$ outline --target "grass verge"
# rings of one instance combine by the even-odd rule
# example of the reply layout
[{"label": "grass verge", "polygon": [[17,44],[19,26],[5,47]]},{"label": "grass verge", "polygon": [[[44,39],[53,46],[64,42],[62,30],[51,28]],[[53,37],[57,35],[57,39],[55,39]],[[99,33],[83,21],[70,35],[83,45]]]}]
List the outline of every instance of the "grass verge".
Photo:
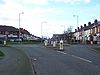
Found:
[{"label": "grass verge", "polygon": [[4,56],[4,53],[0,51],[0,56]]},{"label": "grass verge", "polygon": [[96,47],[94,48],[95,50],[100,52],[100,47]]},{"label": "grass verge", "polygon": [[20,44],[18,43],[23,44],[39,44],[41,42],[31,41],[23,41],[21,42],[7,42],[7,44]]}]

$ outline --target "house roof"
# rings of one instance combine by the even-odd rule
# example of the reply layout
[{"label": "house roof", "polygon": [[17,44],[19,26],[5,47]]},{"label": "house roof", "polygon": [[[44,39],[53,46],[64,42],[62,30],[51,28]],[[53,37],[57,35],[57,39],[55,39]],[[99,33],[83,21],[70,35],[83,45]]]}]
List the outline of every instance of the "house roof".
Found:
[{"label": "house roof", "polygon": [[[100,25],[100,23],[94,24],[93,22],[91,25],[81,28],[76,32],[79,32],[83,30],[88,30],[94,28],[96,26]],[[99,22],[100,22],[100,21],[99,20]]]},{"label": "house roof", "polygon": [[87,30],[93,28],[94,24],[95,23],[92,24],[88,26],[86,26],[84,30]]},{"label": "house roof", "polygon": [[100,21],[98,21],[96,25],[96,26],[100,26]]},{"label": "house roof", "polygon": [[53,34],[53,36],[59,36],[64,34]]},{"label": "house roof", "polygon": [[0,25],[0,31],[18,31],[18,29],[14,27],[10,26]]},{"label": "house roof", "polygon": [[[0,25],[0,31],[7,32],[5,31],[12,32],[18,32],[19,30],[19,29],[18,29],[12,26]],[[23,34],[30,34],[28,31],[22,28],[20,28],[20,33],[21,32]]]},{"label": "house roof", "polygon": [[30,34],[28,31],[22,28],[20,28],[21,33],[24,34]]}]

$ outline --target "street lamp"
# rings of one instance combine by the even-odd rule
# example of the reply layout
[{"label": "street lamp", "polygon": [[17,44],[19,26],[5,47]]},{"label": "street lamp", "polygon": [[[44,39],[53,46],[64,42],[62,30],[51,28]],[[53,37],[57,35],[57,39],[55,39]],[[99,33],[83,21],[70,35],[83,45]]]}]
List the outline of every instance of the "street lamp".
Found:
[{"label": "street lamp", "polygon": [[24,12],[20,12],[22,13],[19,13],[19,44],[20,42],[20,15],[23,14],[24,14]]},{"label": "street lamp", "polygon": [[[76,23],[78,28],[79,16],[77,15],[73,15],[73,17],[76,17],[77,21]],[[80,39],[79,38],[79,40],[80,40]],[[77,42],[78,42],[78,41],[77,40]]]},{"label": "street lamp", "polygon": [[65,25],[60,25],[64,27],[64,42],[65,40]]},{"label": "street lamp", "polygon": [[43,21],[42,23],[41,21],[41,42],[42,44],[43,35],[42,37],[43,25],[45,23],[47,23],[47,21]]},{"label": "street lamp", "polygon": [[76,23],[78,28],[79,16],[77,15],[73,15],[73,17],[76,17],[77,21]]}]

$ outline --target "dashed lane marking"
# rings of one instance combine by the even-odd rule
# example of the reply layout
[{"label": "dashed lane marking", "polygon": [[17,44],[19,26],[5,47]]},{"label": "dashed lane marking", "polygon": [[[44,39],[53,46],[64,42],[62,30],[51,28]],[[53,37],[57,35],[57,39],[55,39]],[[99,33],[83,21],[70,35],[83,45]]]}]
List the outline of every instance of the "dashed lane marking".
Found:
[{"label": "dashed lane marking", "polygon": [[87,62],[92,63],[92,61],[82,58],[78,56],[72,55],[72,57],[82,60]]},{"label": "dashed lane marking", "polygon": [[67,54],[67,53],[60,51],[56,51],[63,54]]},{"label": "dashed lane marking", "polygon": [[[72,57],[82,60],[87,62],[92,63],[92,61],[79,57],[80,56],[71,55]],[[70,55],[70,54],[60,51],[56,51],[65,55],[67,54]]]}]

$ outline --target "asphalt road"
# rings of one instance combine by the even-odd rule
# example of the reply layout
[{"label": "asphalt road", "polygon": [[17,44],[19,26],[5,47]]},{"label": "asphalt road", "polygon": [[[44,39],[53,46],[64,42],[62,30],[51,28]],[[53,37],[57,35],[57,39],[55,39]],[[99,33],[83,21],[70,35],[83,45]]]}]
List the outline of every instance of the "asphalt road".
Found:
[{"label": "asphalt road", "polygon": [[27,56],[21,51],[17,49],[10,47],[8,47],[0,46],[0,51],[1,51],[5,54],[4,58],[3,56],[1,60],[0,58],[0,75],[33,75],[33,73],[31,65]]},{"label": "asphalt road", "polygon": [[82,45],[73,45],[65,46],[65,51],[59,51],[56,49],[46,47],[38,44],[39,45],[19,45],[13,46],[22,50],[28,55],[32,62],[34,66],[34,68],[32,68],[36,71],[36,75],[100,75],[100,53],[95,52],[91,47],[92,46]]}]

